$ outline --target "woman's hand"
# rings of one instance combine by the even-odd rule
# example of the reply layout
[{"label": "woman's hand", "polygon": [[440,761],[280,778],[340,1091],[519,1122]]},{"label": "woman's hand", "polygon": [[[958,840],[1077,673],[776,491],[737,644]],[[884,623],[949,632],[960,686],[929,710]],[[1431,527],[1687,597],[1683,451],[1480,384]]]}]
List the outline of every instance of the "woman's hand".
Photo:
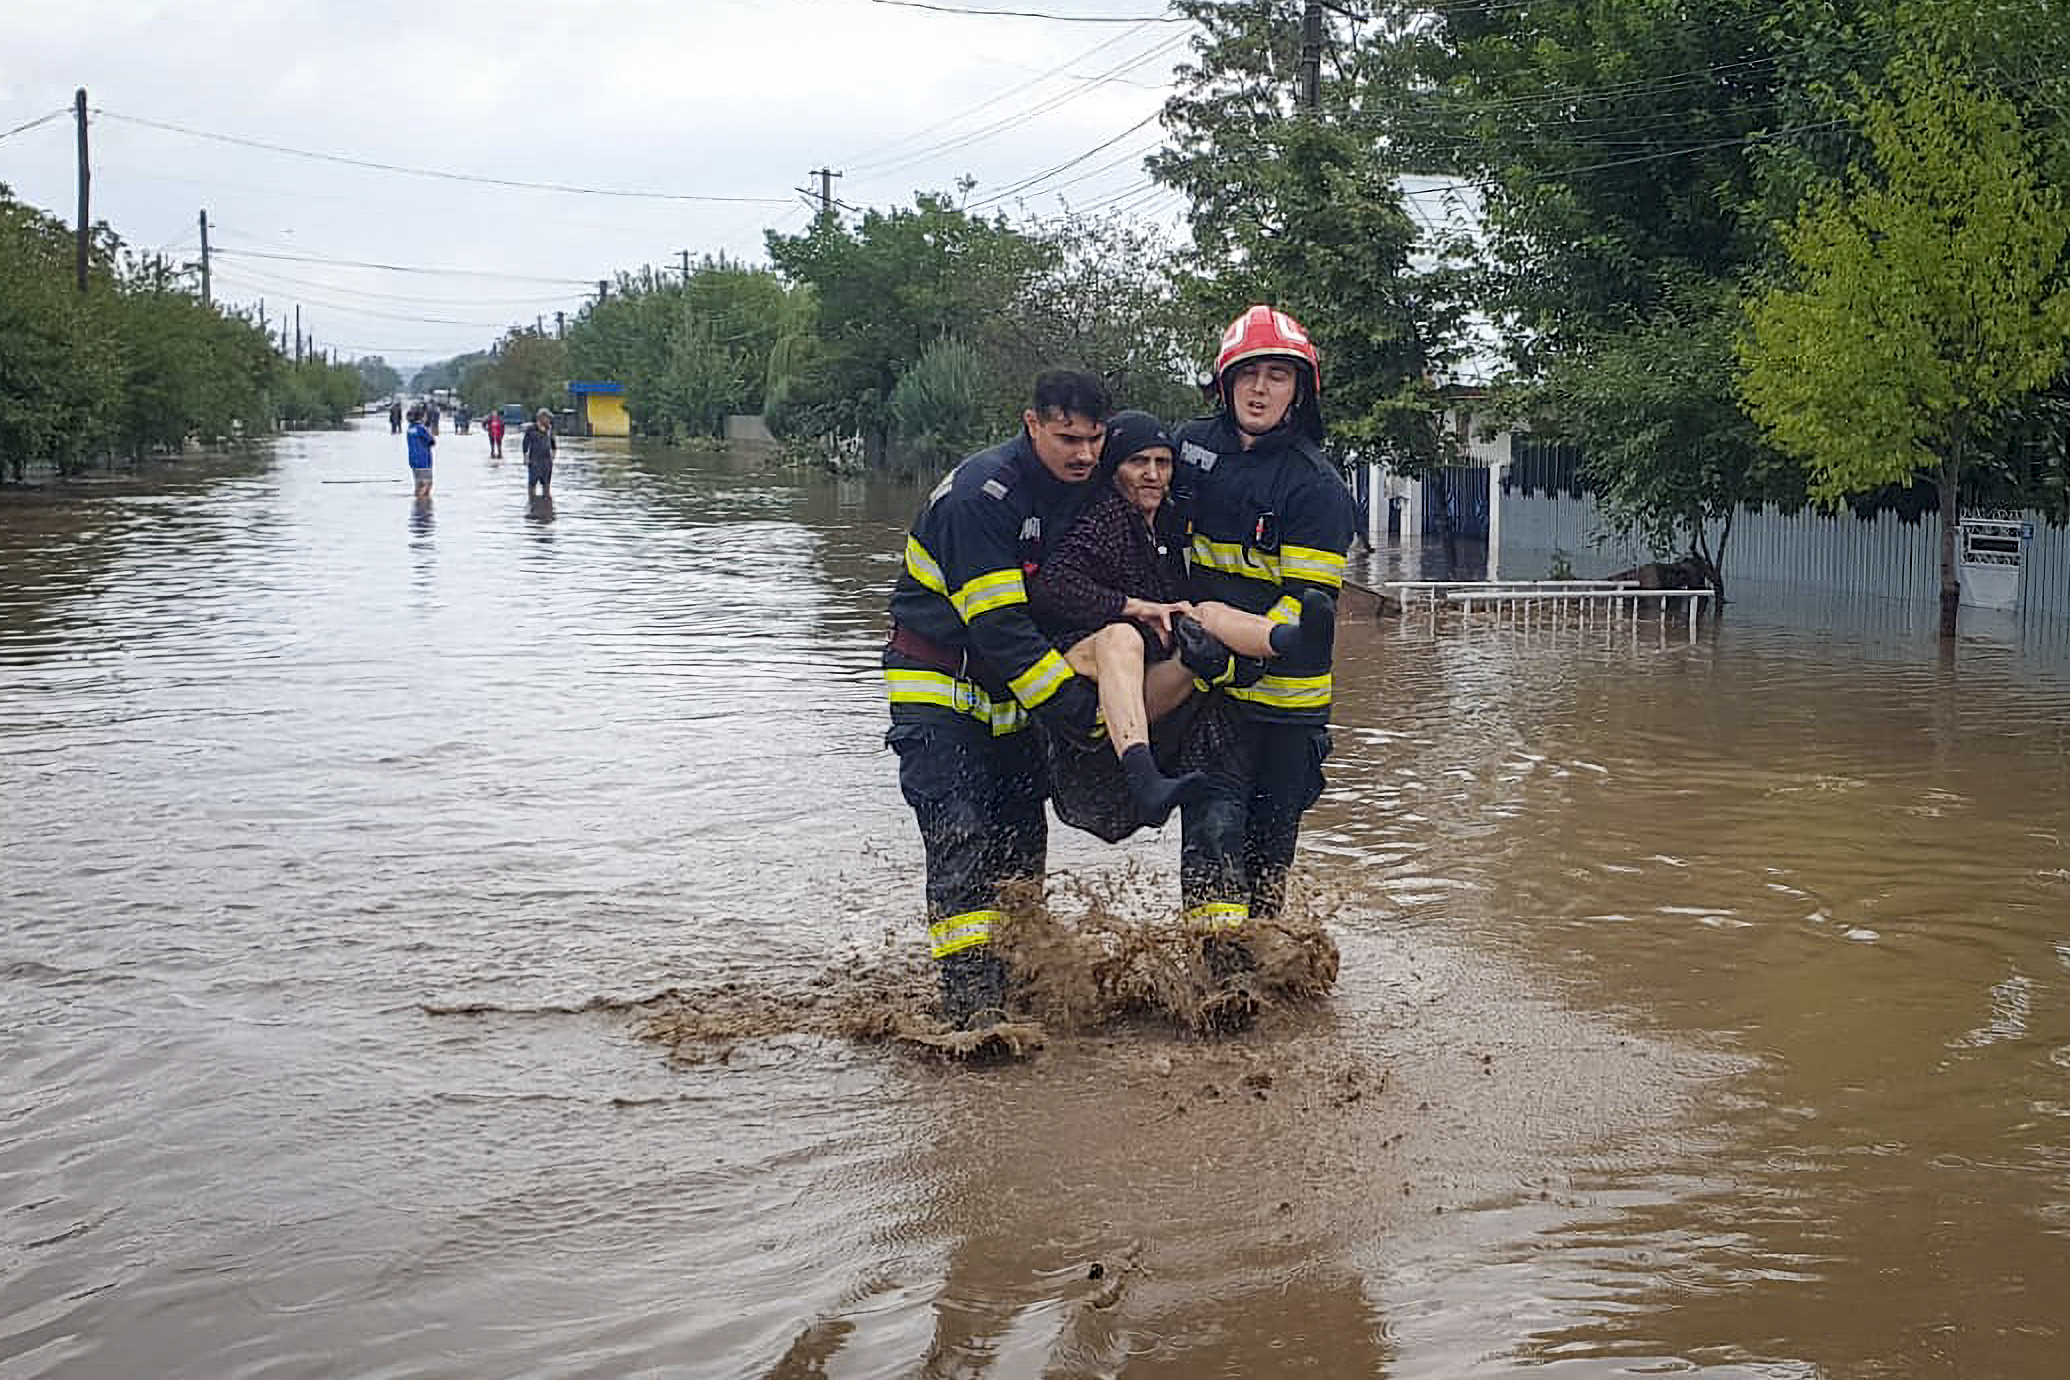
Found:
[{"label": "woman's hand", "polygon": [[1123,616],[1152,629],[1158,634],[1161,644],[1168,647],[1172,644],[1171,618],[1176,615],[1190,612],[1190,606],[1183,603],[1161,603],[1130,597],[1124,600],[1122,611]]}]

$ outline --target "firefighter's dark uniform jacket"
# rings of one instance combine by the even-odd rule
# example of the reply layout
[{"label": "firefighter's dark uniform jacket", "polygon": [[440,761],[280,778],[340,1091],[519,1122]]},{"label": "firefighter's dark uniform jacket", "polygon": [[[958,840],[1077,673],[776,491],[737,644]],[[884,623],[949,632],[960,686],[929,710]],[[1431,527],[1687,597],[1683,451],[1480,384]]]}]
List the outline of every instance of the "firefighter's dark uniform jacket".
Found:
[{"label": "firefighter's dark uniform jacket", "polygon": [[[1278,622],[1299,623],[1301,593],[1317,589],[1335,600],[1343,584],[1346,554],[1356,526],[1355,506],[1339,471],[1313,442],[1286,427],[1266,435],[1246,452],[1234,424],[1223,416],[1196,420],[1179,429],[1174,499],[1190,526],[1190,580],[1193,598],[1223,602]],[[1256,684],[1227,691],[1261,721],[1327,725],[1331,698],[1331,669],[1327,659],[1314,665],[1276,657]]]},{"label": "firefighter's dark uniform jacket", "polygon": [[[1222,415],[1179,427],[1173,498],[1190,527],[1190,594],[1197,600],[1218,600],[1278,622],[1299,623],[1302,593],[1317,589],[1335,600],[1343,584],[1346,554],[1356,527],[1355,504],[1339,472],[1312,440],[1286,424],[1258,439],[1248,452],[1233,421]],[[1333,678],[1328,658],[1312,665],[1274,657],[1254,684],[1226,688],[1237,723],[1233,747],[1208,767],[1209,790],[1182,810],[1181,875],[1189,923],[1201,931],[1236,930],[1253,916],[1278,910],[1302,814],[1321,791]]]},{"label": "firefighter's dark uniform jacket", "polygon": [[1082,729],[1090,722],[1097,701],[1095,689],[1073,671],[1037,627],[1028,608],[1026,580],[1089,497],[1090,483],[1064,484],[1042,465],[1026,435],[963,460],[933,491],[906,541],[903,569],[889,603],[893,627],[915,633],[941,655],[917,655],[893,645],[885,649],[884,672],[893,723],[926,722],[959,715],[976,721],[997,737],[1026,730],[1030,713],[1048,715]]},{"label": "firefighter's dark uniform jacket", "polygon": [[1067,484],[1049,474],[1023,436],[965,459],[934,490],[912,528],[889,606],[893,629],[882,660],[892,723],[887,740],[899,755],[901,791],[915,812],[925,852],[931,953],[942,960],[987,943],[1000,920],[999,889],[1007,879],[1042,875],[1047,834],[1041,757],[1029,727],[1031,714],[1080,734],[1090,730],[1097,711],[1097,691],[1074,672],[1032,621],[1025,581],[1090,496],[1091,483]]}]

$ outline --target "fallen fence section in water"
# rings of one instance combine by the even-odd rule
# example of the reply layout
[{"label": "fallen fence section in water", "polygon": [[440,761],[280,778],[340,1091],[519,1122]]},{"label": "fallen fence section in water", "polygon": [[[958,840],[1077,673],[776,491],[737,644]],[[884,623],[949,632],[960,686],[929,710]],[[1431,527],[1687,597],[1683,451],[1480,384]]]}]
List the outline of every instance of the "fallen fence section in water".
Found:
[{"label": "fallen fence section in water", "polygon": [[1594,580],[1496,581],[1387,581],[1381,587],[1395,592],[1405,616],[1417,602],[1426,607],[1434,633],[1440,608],[1457,608],[1466,617],[1485,611],[1495,623],[1530,629],[1541,626],[1591,626],[1629,623],[1636,638],[1640,616],[1650,601],[1664,638],[1672,601],[1681,601],[1691,642],[1695,640],[1699,611],[1717,606],[1715,589],[1644,589],[1634,581]]}]

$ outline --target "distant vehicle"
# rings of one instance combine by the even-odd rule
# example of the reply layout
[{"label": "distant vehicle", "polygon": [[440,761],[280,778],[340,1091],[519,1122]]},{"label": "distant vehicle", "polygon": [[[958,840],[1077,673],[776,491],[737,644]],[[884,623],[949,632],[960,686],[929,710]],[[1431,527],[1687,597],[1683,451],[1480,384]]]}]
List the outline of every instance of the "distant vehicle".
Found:
[{"label": "distant vehicle", "polygon": [[497,409],[503,418],[507,428],[522,428],[529,419],[528,414],[524,405],[515,403],[505,403]]},{"label": "distant vehicle", "polygon": [[430,400],[443,409],[450,409],[453,403],[453,390],[444,388],[431,389]]}]

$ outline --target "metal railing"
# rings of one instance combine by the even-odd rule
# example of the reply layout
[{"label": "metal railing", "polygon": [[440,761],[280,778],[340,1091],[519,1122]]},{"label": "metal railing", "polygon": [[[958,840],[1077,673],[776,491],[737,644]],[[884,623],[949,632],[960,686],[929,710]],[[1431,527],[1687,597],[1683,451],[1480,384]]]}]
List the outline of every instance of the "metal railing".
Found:
[{"label": "metal railing", "polygon": [[1716,592],[1712,589],[1644,589],[1630,580],[1388,581],[1382,587],[1396,592],[1406,615],[1414,603],[1426,604],[1433,632],[1440,607],[1457,608],[1466,617],[1485,611],[1498,623],[1529,629],[1539,626],[1630,623],[1636,637],[1640,615],[1649,600],[1657,612],[1664,639],[1672,601],[1683,601],[1690,640],[1694,642],[1699,612],[1706,607],[1715,608]]}]

